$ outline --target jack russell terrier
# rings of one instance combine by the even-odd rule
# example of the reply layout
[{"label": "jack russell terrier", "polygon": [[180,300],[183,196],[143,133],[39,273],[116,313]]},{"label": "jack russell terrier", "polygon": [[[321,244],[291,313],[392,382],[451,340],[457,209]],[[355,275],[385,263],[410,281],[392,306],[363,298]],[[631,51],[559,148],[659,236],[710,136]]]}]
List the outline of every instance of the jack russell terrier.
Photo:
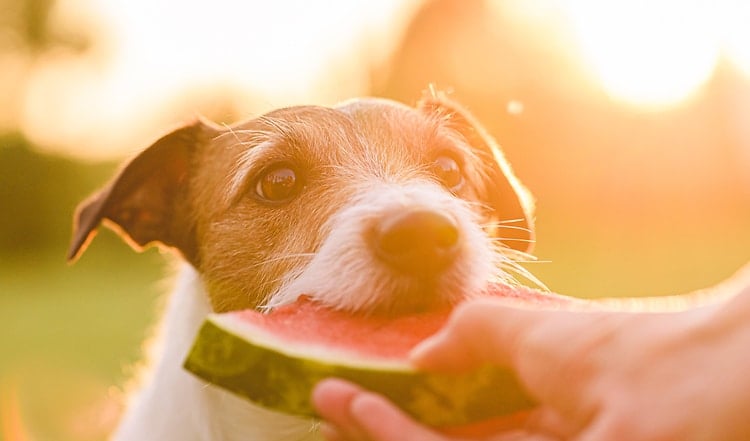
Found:
[{"label": "jack russell terrier", "polygon": [[529,276],[518,264],[533,241],[533,205],[530,195],[519,182],[494,141],[469,113],[439,92],[430,91],[414,108],[385,99],[355,99],[331,108],[310,106],[284,108],[227,128],[199,119],[161,138],[126,165],[111,183],[79,206],[69,259],[77,259],[103,220],[138,250],[154,242],[177,252],[184,261],[137,389],[130,394],[124,415],[112,438],[119,441],[221,440],[296,441],[319,439],[314,421],[272,412],[207,384],[183,370],[182,363],[206,314],[248,308],[270,308],[292,302],[302,293],[338,309],[394,314],[454,304],[469,296],[480,295],[493,280],[511,281],[513,273]]}]

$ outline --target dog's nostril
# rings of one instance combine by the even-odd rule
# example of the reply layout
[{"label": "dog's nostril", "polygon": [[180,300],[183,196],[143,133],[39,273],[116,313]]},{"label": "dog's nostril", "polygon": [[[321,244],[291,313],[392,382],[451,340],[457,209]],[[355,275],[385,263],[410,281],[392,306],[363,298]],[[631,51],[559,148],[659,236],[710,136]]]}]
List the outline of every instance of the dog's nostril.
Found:
[{"label": "dog's nostril", "polygon": [[393,268],[406,272],[416,274],[433,273],[442,269],[452,262],[458,249],[459,237],[459,231],[455,221],[437,212],[428,210],[411,210],[385,219],[379,224],[375,239],[375,250],[378,257]]}]

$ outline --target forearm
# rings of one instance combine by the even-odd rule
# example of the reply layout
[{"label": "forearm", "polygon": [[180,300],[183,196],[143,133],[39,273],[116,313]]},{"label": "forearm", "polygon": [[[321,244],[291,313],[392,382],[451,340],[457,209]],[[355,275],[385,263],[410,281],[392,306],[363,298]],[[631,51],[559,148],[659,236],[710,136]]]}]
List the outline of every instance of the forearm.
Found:
[{"label": "forearm", "polygon": [[621,312],[676,312],[714,305],[731,304],[731,308],[738,308],[748,312],[748,294],[744,295],[744,306],[739,298],[743,292],[750,288],[750,262],[728,279],[712,287],[684,294],[647,297],[623,297],[603,298],[592,300],[592,305],[599,309]]}]

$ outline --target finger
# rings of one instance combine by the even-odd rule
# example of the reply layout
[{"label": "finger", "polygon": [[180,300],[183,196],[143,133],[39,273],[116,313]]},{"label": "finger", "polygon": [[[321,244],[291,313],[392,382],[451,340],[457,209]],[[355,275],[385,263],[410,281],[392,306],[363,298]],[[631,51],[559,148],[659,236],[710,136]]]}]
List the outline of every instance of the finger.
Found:
[{"label": "finger", "polygon": [[357,394],[363,391],[357,386],[345,381],[337,379],[326,379],[317,384],[313,390],[311,398],[314,407],[322,418],[335,424],[339,424],[349,419],[349,409],[352,401]]},{"label": "finger", "polygon": [[334,440],[366,440],[379,441],[409,439],[415,441],[434,441],[451,439],[446,437],[441,437],[433,431],[417,423],[388,401],[382,397],[365,391],[357,386],[345,381],[337,379],[328,379],[320,382],[313,390],[312,400],[317,412],[326,420],[332,424],[322,424],[323,435]]},{"label": "finger", "polygon": [[545,320],[548,311],[532,311],[520,308],[518,304],[496,299],[481,299],[459,305],[444,328],[434,336],[424,341],[411,352],[410,359],[413,364],[422,368],[442,370],[467,370],[484,363],[509,364],[518,345],[524,338],[525,332],[536,324]]},{"label": "finger", "polygon": [[402,440],[419,441],[447,441],[452,439],[442,435],[416,422],[411,418],[381,396],[371,393],[364,393],[356,396],[351,404],[351,415],[357,422],[361,431],[367,435],[371,441],[398,441]]},{"label": "finger", "polygon": [[480,365],[479,358],[472,347],[466,342],[467,336],[463,335],[463,327],[454,325],[443,329],[433,336],[423,341],[412,350],[409,355],[409,362],[417,368],[450,372],[462,372],[472,370]]},{"label": "finger", "polygon": [[351,415],[351,406],[356,396],[364,392],[360,387],[340,379],[326,379],[317,384],[312,393],[311,400],[315,409],[320,416],[330,424],[322,424],[321,431],[329,431],[322,434],[331,440],[362,440],[366,439],[359,429],[358,425]]}]

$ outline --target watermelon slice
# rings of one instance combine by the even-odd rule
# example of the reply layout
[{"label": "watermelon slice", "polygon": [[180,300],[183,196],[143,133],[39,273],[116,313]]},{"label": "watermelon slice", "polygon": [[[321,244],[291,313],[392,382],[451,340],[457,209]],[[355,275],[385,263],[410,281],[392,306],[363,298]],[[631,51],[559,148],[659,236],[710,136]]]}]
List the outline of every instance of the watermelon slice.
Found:
[{"label": "watermelon slice", "polygon": [[[332,377],[344,378],[386,396],[419,421],[435,427],[459,426],[527,409],[533,405],[509,370],[490,366],[465,374],[451,374],[417,371],[407,363],[407,355],[414,346],[440,329],[449,317],[450,310],[435,311],[398,317],[355,315],[326,308],[302,295],[296,303],[280,307],[267,314],[249,310],[210,315],[204,324],[184,365],[186,369],[209,382],[224,388],[265,407],[286,413],[314,417],[315,413],[310,400],[311,390],[321,379]],[[570,303],[570,299],[529,289],[497,285],[492,295],[519,299],[526,304],[539,304],[555,307]]]}]

